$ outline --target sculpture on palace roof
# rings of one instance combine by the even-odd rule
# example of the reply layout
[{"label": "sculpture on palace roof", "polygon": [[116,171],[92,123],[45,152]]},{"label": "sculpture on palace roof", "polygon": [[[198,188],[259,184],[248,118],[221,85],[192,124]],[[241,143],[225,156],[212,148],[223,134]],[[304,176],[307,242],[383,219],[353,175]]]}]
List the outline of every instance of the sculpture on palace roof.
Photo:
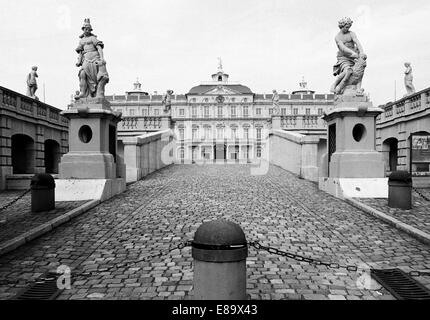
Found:
[{"label": "sculpture on palace roof", "polygon": [[408,95],[415,93],[415,88],[413,84],[413,77],[411,64],[409,62],[405,62],[405,68],[406,66],[404,81],[407,93],[405,94]]},{"label": "sculpture on palace roof", "polygon": [[109,76],[106,67],[106,63],[103,52],[104,46],[103,42],[97,39],[97,36],[92,33],[93,29],[90,23],[90,19],[85,19],[82,27],[83,33],[80,37],[81,39],[77,48],[76,51],[79,55],[76,66],[81,67],[78,74],[80,83],[80,93],[74,98],[76,99],[92,97],[104,98],[105,94],[105,86],[109,81]]},{"label": "sculpture on palace roof", "polygon": [[167,90],[167,91],[163,98],[162,103],[164,106],[164,113],[169,114],[171,110],[171,101],[172,95],[174,91],[172,90]]},{"label": "sculpture on palace roof", "polygon": [[351,88],[356,90],[356,93],[362,94],[361,84],[366,64],[367,57],[364,53],[364,51],[355,33],[350,31],[353,21],[349,18],[344,18],[339,21],[340,32],[335,36],[335,41],[339,50],[337,54],[337,62],[333,68],[333,73],[337,78],[331,89],[331,91],[338,95],[343,94],[346,88]]},{"label": "sculpture on palace roof", "polygon": [[273,90],[272,100],[273,110],[273,115],[278,115],[280,114],[279,99],[280,101],[279,93],[278,95],[277,90]]},{"label": "sculpture on palace roof", "polygon": [[36,79],[38,76],[37,72],[38,68],[37,66],[33,66],[31,72],[28,74],[27,79],[27,95],[34,99],[38,100],[38,97],[34,95],[37,89],[38,88]]}]

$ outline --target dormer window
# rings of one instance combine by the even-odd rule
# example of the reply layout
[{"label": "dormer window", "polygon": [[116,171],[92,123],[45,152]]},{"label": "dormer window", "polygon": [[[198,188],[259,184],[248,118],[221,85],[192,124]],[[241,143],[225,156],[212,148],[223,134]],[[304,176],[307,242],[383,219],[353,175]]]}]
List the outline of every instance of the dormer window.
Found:
[{"label": "dormer window", "polygon": [[222,76],[220,76],[222,75],[218,76],[218,81],[222,81]]}]

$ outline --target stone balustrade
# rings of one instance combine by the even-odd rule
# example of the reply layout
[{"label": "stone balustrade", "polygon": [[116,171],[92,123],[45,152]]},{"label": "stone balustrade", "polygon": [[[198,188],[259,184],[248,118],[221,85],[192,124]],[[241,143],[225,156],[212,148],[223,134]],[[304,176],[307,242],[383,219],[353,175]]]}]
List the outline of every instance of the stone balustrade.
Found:
[{"label": "stone balustrade", "polygon": [[118,155],[122,157],[126,167],[126,182],[132,182],[137,181],[151,173],[173,163],[174,161],[174,135],[171,129],[157,132],[135,137],[127,137],[119,138]]},{"label": "stone balustrade", "polygon": [[170,125],[170,117],[166,116],[144,116],[134,117],[126,116],[122,117],[122,121],[118,124],[119,130],[124,131],[157,131],[162,130],[169,129]]},{"label": "stone balustrade", "polygon": [[406,96],[399,100],[394,102],[390,102],[384,105],[380,106],[384,111],[377,119],[377,124],[381,124],[387,122],[395,120],[402,117],[417,114],[417,113],[430,110],[430,88],[428,88],[411,95]]},{"label": "stone balustrade", "polygon": [[61,110],[53,107],[40,101],[11,90],[0,86],[0,107],[6,112],[8,111],[17,114],[33,118],[39,120],[44,120],[48,122],[62,126],[68,126],[68,119],[60,115]]},{"label": "stone balustrade", "polygon": [[322,120],[320,116],[316,115],[283,115],[279,118],[281,118],[281,128],[286,130],[295,129],[319,129],[323,130],[326,129],[326,121]]}]

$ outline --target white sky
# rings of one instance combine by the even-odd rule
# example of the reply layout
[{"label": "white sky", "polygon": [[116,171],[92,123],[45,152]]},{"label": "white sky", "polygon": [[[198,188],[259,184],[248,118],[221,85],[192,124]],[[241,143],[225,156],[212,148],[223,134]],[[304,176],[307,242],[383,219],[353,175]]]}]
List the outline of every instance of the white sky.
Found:
[{"label": "white sky", "polygon": [[217,56],[222,57],[224,70],[232,81],[236,80],[249,87],[256,93],[269,93],[274,89],[290,92],[296,89],[303,75],[311,89],[327,94],[333,81],[332,68],[336,61],[336,47],[333,39],[338,31],[337,22],[343,16],[350,16],[354,22],[353,27],[368,56],[368,65],[363,83],[365,90],[370,94],[374,104],[378,105],[394,99],[394,82],[397,81],[397,99],[405,93],[403,82],[404,62],[409,60],[413,66],[415,87],[418,91],[429,86],[430,72],[430,48],[429,25],[430,1],[426,0],[263,0],[159,0],[155,1],[129,0],[114,1],[62,0],[0,0],[1,42],[0,85],[22,93],[26,92],[25,78],[33,65],[37,65],[39,74],[37,95],[43,102],[43,82],[46,87],[46,102],[63,110],[70,101],[70,97],[78,88],[78,69],[75,65],[77,57],[75,52],[84,18],[90,18],[95,33],[105,44],[105,56],[111,81],[106,87],[106,94],[125,94],[138,76],[144,91],[161,93],[170,88],[177,93],[187,93],[190,88],[210,79],[210,75],[217,71]]}]

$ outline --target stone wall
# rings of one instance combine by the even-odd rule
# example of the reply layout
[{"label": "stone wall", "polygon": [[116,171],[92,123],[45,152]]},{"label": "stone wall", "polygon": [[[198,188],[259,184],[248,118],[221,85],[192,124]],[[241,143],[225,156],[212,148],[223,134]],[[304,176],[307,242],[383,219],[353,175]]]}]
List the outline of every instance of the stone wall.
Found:
[{"label": "stone wall", "polygon": [[[269,136],[269,162],[291,172],[296,174],[305,179],[312,181],[318,181],[318,165],[322,147],[318,136],[306,136],[298,133],[279,130],[272,130]],[[320,145],[320,153],[319,150],[319,143]]]},{"label": "stone wall", "polygon": [[119,137],[118,156],[122,158],[126,166],[126,182],[132,182],[137,181],[151,173],[173,163],[174,161],[174,147],[175,145],[174,136],[171,130],[166,130],[135,137]]}]

